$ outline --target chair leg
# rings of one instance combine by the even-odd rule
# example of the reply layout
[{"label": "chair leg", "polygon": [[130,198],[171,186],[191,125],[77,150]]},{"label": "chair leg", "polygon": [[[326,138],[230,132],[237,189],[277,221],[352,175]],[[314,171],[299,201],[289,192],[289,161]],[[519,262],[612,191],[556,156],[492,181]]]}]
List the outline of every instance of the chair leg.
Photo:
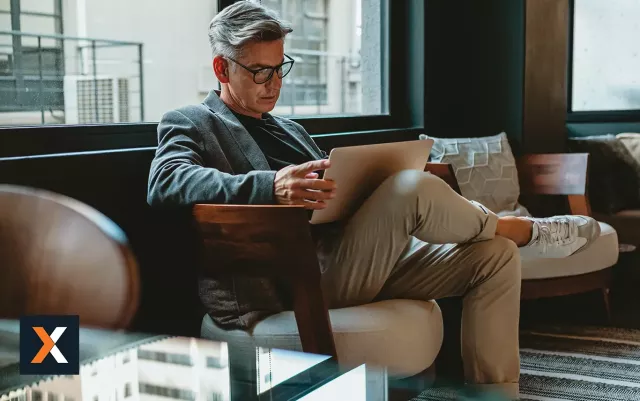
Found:
[{"label": "chair leg", "polygon": [[607,323],[611,323],[611,316],[610,295],[610,288],[606,287],[601,289],[603,297],[604,304],[606,315]]}]

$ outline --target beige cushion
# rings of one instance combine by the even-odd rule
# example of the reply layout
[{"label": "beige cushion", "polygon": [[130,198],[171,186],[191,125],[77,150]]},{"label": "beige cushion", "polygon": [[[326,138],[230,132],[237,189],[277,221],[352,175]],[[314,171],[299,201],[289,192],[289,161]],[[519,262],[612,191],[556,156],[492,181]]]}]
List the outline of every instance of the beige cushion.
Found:
[{"label": "beige cushion", "polygon": [[618,240],[616,231],[610,225],[600,222],[601,234],[599,238],[595,241],[585,250],[572,255],[566,258],[550,259],[535,259],[522,262],[522,279],[538,279],[573,276],[598,271],[612,266],[617,262],[618,256]]},{"label": "beige cushion", "polygon": [[[443,338],[443,326],[440,308],[435,301],[387,300],[354,307],[330,310],[330,317],[339,361],[346,366],[356,366],[364,363],[376,366],[386,366],[390,375],[397,377],[406,377],[419,373],[432,365],[441,347]],[[201,333],[202,337],[234,344],[266,347],[301,351],[296,322],[293,312],[285,312],[268,317],[255,326],[252,336],[241,330],[225,331],[216,326],[207,314],[203,319]]]}]

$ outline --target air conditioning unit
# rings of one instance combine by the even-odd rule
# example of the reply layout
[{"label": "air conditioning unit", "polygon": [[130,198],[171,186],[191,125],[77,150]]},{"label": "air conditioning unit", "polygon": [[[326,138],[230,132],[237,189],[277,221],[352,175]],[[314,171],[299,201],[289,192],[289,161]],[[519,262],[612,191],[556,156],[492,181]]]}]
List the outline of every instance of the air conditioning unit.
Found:
[{"label": "air conditioning unit", "polygon": [[106,76],[72,76],[64,76],[64,89],[65,123],[70,124],[86,124],[109,123],[130,122],[129,82],[127,78],[121,78]]}]

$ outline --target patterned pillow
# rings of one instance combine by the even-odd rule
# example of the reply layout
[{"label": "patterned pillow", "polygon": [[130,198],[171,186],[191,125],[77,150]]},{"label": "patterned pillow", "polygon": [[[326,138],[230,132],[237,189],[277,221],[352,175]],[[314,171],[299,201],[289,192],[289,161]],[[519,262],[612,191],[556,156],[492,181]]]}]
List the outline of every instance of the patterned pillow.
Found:
[{"label": "patterned pillow", "polygon": [[505,132],[494,136],[475,138],[438,138],[420,134],[420,140],[429,138],[435,141],[431,153],[431,162],[451,163],[462,194],[467,199],[477,201],[499,215],[520,215],[529,216],[529,212],[522,206],[518,204],[520,189],[515,159]]}]

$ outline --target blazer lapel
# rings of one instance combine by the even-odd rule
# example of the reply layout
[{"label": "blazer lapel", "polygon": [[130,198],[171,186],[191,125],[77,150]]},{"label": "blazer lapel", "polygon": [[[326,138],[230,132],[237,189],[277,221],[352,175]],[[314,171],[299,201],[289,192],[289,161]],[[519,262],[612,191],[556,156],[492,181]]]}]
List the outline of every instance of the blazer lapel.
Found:
[{"label": "blazer lapel", "polygon": [[315,159],[321,159],[323,155],[319,155],[316,151],[307,141],[293,124],[289,121],[285,119],[281,118],[274,118],[281,127],[286,132],[294,138],[298,143],[309,155]]},{"label": "blazer lapel", "polygon": [[255,141],[244,127],[219,97],[219,92],[213,89],[204,101],[205,105],[220,116],[227,127],[232,137],[247,160],[255,170],[271,170],[270,166],[266,158]]}]

